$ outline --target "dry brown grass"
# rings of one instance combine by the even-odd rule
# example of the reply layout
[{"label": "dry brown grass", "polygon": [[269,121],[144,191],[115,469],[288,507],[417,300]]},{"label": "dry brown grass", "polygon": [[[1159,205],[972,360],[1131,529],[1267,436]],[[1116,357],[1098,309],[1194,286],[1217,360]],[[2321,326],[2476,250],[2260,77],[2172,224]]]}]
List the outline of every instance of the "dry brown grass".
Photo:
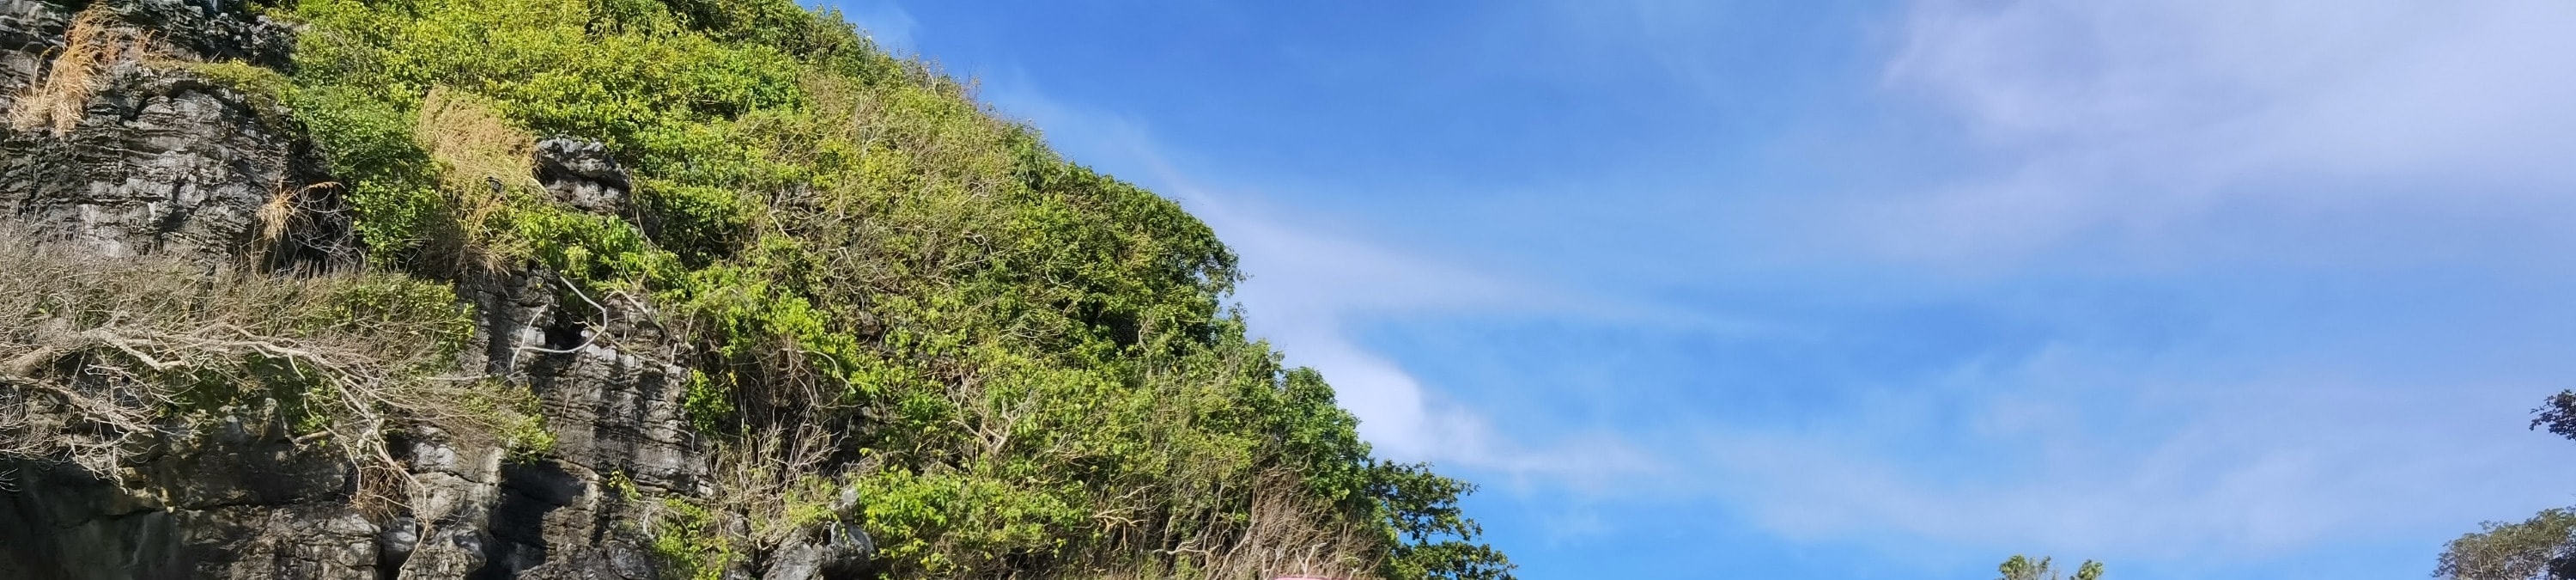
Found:
[{"label": "dry brown grass", "polygon": [[493,182],[499,182],[503,188],[536,188],[532,158],[536,138],[511,124],[498,113],[496,103],[488,98],[465,91],[439,86],[431,89],[423,99],[415,133],[423,146],[440,164],[442,185],[460,189],[490,189]]},{"label": "dry brown grass", "polygon": [[8,114],[10,126],[19,132],[48,127],[55,136],[65,135],[83,119],[86,105],[102,86],[106,69],[119,61],[151,59],[154,40],[149,34],[119,27],[103,3],[77,14],[67,28],[65,44],[56,51],[47,74],[27,86],[16,97]]},{"label": "dry brown grass", "polygon": [[0,231],[0,305],[0,455],[64,461],[110,479],[119,478],[127,460],[174,426],[173,416],[231,406],[276,404],[293,412],[300,440],[342,452],[361,475],[356,503],[377,511],[393,506],[409,479],[386,446],[389,433],[415,425],[435,427],[463,445],[498,445],[533,428],[526,395],[474,377],[452,375],[452,347],[470,327],[447,288],[385,275],[299,279],[220,273],[174,261],[145,258],[108,260],[62,255]]},{"label": "dry brown grass", "polygon": [[1372,532],[1333,515],[1329,506],[1318,505],[1305,495],[1295,473],[1269,473],[1255,494],[1250,520],[1228,544],[1228,550],[1214,558],[1204,578],[1211,580],[1242,578],[1267,579],[1280,576],[1331,578],[1359,578],[1374,572],[1377,555],[1351,552],[1353,548],[1377,544],[1365,534]]},{"label": "dry brown grass", "polygon": [[361,252],[348,230],[353,216],[341,197],[345,186],[338,182],[322,182],[295,187],[279,187],[255,213],[259,228],[254,246],[264,257],[268,268],[273,271],[306,275],[318,275],[362,265]]},{"label": "dry brown grass", "polygon": [[[1222,489],[1181,492],[1159,489],[1140,489],[1103,503],[1129,505],[1132,509],[1098,516],[1115,521],[1106,526],[1115,538],[1089,553],[1079,555],[1049,577],[1089,580],[1270,580],[1277,577],[1372,578],[1384,554],[1369,551],[1382,544],[1371,527],[1336,513],[1332,507],[1307,496],[1301,476],[1289,469],[1273,469],[1228,480],[1243,484]],[[1215,511],[1167,512],[1167,517],[1204,518],[1190,522],[1137,519],[1153,501],[1171,499],[1154,497],[1157,493],[1229,496],[1231,508]],[[1018,572],[1005,570],[971,577],[1009,578]],[[1169,533],[1175,528],[1192,530],[1180,536]]]},{"label": "dry brown grass", "polygon": [[432,88],[423,101],[414,135],[438,165],[440,188],[447,194],[453,229],[437,250],[452,257],[458,269],[500,270],[512,256],[525,254],[523,244],[494,222],[516,197],[532,195],[543,187],[535,179],[533,159],[536,138],[501,117],[493,100],[468,92],[441,86]]},{"label": "dry brown grass", "polygon": [[1367,535],[1373,531],[1337,516],[1330,507],[1305,496],[1300,475],[1289,470],[1274,470],[1251,478],[1249,519],[1208,526],[1167,552],[1181,568],[1144,567],[1104,576],[1104,578],[1227,580],[1267,580],[1277,577],[1360,578],[1373,574],[1380,555],[1352,551],[1377,544]]}]

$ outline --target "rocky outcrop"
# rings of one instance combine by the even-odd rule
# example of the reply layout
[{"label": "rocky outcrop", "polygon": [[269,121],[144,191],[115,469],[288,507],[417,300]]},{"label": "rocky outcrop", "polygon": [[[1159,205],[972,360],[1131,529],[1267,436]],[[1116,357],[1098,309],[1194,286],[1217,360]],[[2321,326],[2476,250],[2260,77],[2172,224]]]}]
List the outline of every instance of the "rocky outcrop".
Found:
[{"label": "rocky outcrop", "polygon": [[[311,267],[327,261],[354,259],[354,247],[330,246],[313,232],[346,238],[347,220],[331,187],[312,187],[326,181],[277,116],[259,111],[253,98],[199,77],[126,58],[105,63],[96,71],[95,92],[72,108],[79,117],[64,131],[10,130],[0,142],[0,215],[103,256],[173,253],[202,257],[267,256],[260,242],[281,243],[267,221],[307,220],[303,243],[282,248],[279,258]],[[220,58],[283,62],[288,42],[281,27],[262,18],[216,10],[206,3],[158,0],[107,4],[107,13],[135,22],[161,23],[151,30],[149,52],[195,61]],[[0,4],[0,90],[13,110],[52,69],[45,56],[65,52],[65,33],[78,6],[68,3],[9,0]],[[262,215],[273,204],[292,213]]]},{"label": "rocky outcrop", "polygon": [[81,579],[274,577],[373,579],[382,552],[373,546],[385,528],[348,508],[346,490],[352,469],[332,455],[299,448],[272,406],[173,420],[167,426],[180,433],[156,441],[152,455],[131,463],[121,482],[65,465],[25,460],[0,465],[0,472],[11,473],[11,484],[0,496],[0,577]]},{"label": "rocky outcrop", "polygon": [[[170,417],[119,473],[95,473],[34,458],[0,461],[0,578],[292,578],[371,580],[387,578],[660,578],[668,572],[650,549],[653,508],[662,499],[702,500],[712,494],[710,452],[684,419],[682,402],[689,371],[676,363],[686,347],[659,326],[653,305],[631,296],[597,294],[539,269],[466,275],[459,296],[474,308],[480,347],[463,356],[465,369],[526,384],[537,394],[556,443],[543,457],[510,458],[505,449],[457,444],[431,428],[406,431],[394,447],[411,480],[399,506],[375,513],[353,506],[358,474],[340,452],[297,441],[273,403]],[[143,255],[179,256],[219,268],[254,267],[308,273],[352,266],[358,253],[338,191],[285,117],[263,109],[257,98],[180,70],[127,59],[108,63],[68,129],[0,127],[0,227],[104,258]],[[231,0],[107,0],[120,26],[151,30],[160,50],[186,61],[232,60],[283,68],[291,42],[285,29]],[[0,100],[2,113],[43,79],[81,2],[0,0]],[[630,179],[599,144],[559,137],[539,145],[534,176],[566,206],[599,214],[627,215]],[[873,549],[863,532],[827,524],[725,575],[773,580],[859,577]],[[0,413],[13,409],[36,422],[58,412],[42,397],[0,385]]]},{"label": "rocky outcrop", "polygon": [[609,215],[621,214],[627,203],[628,193],[632,187],[626,174],[606,151],[605,145],[597,142],[563,137],[540,140],[535,155],[539,180],[557,201],[586,212]]},{"label": "rocky outcrop", "polygon": [[418,515],[426,525],[405,577],[445,578],[464,570],[488,578],[653,578],[654,565],[641,530],[650,529],[648,498],[707,496],[707,453],[683,419],[681,398],[689,370],[669,362],[677,346],[648,321],[649,305],[620,296],[594,298],[541,269],[471,280],[464,289],[479,314],[477,324],[486,348],[467,359],[489,374],[525,380],[539,395],[549,429],[558,439],[547,460],[504,464],[489,450],[476,453],[427,444],[416,447],[414,465],[433,468],[423,477],[444,482]]}]

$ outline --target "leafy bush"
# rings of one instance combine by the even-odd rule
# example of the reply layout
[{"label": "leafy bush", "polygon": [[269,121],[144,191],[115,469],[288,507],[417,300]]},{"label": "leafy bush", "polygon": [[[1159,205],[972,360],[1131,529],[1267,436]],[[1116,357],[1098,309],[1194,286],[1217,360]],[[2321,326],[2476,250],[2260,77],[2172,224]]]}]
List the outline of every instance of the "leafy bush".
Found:
[{"label": "leafy bush", "polygon": [[2090,560],[2083,561],[2069,576],[2063,568],[2055,565],[2051,557],[2042,557],[2034,560],[2023,555],[2015,554],[1999,566],[2000,580],[2099,580],[2102,576],[2105,568],[2101,563]]}]

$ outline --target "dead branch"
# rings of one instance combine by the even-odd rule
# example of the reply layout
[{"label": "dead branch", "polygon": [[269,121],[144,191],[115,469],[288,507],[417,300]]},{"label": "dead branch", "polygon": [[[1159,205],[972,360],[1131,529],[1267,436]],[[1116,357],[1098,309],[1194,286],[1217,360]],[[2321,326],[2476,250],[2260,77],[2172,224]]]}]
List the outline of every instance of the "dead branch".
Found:
[{"label": "dead branch", "polygon": [[182,394],[209,387],[223,391],[188,396],[221,400],[297,399],[320,428],[296,436],[297,444],[327,444],[359,471],[356,505],[378,514],[396,505],[411,479],[386,442],[389,434],[415,425],[431,427],[464,444],[491,444],[532,419],[516,411],[516,395],[471,377],[443,376],[430,371],[455,367],[437,343],[453,329],[452,290],[390,275],[296,279],[204,272],[179,263],[142,258],[114,260],[78,259],[48,253],[7,232],[0,234],[0,296],[25,297],[0,303],[0,379],[0,456],[63,461],[110,479],[119,477],[138,437],[184,434],[169,431]]}]

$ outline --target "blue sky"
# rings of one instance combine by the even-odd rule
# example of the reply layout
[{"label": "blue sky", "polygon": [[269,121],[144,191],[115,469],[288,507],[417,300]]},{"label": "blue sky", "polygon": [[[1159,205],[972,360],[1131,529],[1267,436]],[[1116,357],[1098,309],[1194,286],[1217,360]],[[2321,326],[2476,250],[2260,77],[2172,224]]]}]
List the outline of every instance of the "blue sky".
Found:
[{"label": "blue sky", "polygon": [[2524,429],[2530,408],[2576,376],[2576,69],[2576,4],[2538,0],[1915,1],[921,2],[852,0],[839,6],[886,44],[978,80],[983,99],[1039,128],[1068,156],[1182,201],[1237,247],[1253,277],[1240,295],[1256,331],[1331,378],[1383,454],[1432,462],[1486,487],[1469,504],[1529,578],[1987,578],[2013,552],[2107,560],[2113,579],[2424,578],[2441,543],[2477,525],[2576,502],[2576,444]]}]

